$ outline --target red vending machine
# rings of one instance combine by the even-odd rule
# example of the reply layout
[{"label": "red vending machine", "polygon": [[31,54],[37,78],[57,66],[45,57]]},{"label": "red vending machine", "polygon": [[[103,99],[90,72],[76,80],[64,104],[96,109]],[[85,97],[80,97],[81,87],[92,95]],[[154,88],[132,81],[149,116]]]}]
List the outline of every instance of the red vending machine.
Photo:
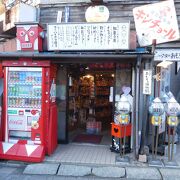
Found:
[{"label": "red vending machine", "polygon": [[55,66],[50,65],[50,61],[37,61],[35,62],[31,60],[22,59],[17,61],[3,61],[4,75],[4,86],[3,109],[4,113],[2,123],[3,138],[0,144],[0,158],[5,159],[18,160],[34,162],[41,162],[44,158],[45,154],[49,155],[53,152],[57,145],[57,109],[55,100],[56,94],[56,87],[55,82],[56,74],[56,70]]}]

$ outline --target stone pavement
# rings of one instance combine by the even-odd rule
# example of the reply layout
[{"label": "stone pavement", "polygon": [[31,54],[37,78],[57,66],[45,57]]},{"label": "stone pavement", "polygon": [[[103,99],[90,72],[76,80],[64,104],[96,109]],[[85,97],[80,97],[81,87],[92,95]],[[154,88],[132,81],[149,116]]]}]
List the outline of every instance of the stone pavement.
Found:
[{"label": "stone pavement", "polygon": [[[156,179],[179,180],[180,178],[180,165],[175,168],[157,167],[149,167],[147,163],[141,163],[137,161],[133,160],[132,154],[128,154],[130,158],[130,163],[116,163],[116,156],[120,155],[109,150],[109,146],[99,146],[84,144],[71,144],[66,145],[59,145],[56,150],[49,158],[47,155],[43,163],[27,163],[12,161],[0,161],[0,180],[11,179],[19,179],[23,180],[36,179],[45,179],[49,180],[53,179],[65,179],[69,180],[78,179],[78,180],[85,179],[132,179],[149,179],[158,180]],[[180,163],[179,158],[179,151],[176,155],[175,159]]]},{"label": "stone pavement", "polygon": [[139,179],[145,180],[149,179],[154,180],[180,180],[180,168],[175,169],[169,168],[142,167],[133,167],[127,166],[129,167],[107,166],[89,166],[85,165],[65,164],[50,163],[44,162],[46,163],[24,164],[20,164],[12,162],[11,163],[5,162],[0,162],[0,179],[7,180],[11,180],[9,179],[16,180],[23,179],[27,180],[31,179],[35,180],[37,179],[39,180],[44,179],[51,180],[60,179],[75,180],[73,179],[79,180],[88,179],[86,180],[93,179],[130,179],[134,180]]}]

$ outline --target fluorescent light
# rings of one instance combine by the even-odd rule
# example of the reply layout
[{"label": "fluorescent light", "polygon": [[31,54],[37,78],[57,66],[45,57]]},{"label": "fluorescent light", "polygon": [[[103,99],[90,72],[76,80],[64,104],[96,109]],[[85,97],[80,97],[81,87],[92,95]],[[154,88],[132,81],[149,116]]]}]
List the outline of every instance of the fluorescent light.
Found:
[{"label": "fluorescent light", "polygon": [[159,63],[158,62],[157,66],[160,67],[166,68],[174,62],[168,61],[163,61]]}]

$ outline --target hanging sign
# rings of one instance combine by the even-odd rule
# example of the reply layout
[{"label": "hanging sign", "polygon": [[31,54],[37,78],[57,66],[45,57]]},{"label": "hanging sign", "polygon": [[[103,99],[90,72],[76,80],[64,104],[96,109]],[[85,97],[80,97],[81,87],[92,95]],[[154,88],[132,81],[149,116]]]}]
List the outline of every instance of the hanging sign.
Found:
[{"label": "hanging sign", "polygon": [[49,24],[48,27],[47,31],[48,35],[48,50],[52,51],[53,50],[82,50],[110,50],[129,49],[130,22],[126,22],[128,23],[89,23],[75,24],[77,23],[69,24],[61,24]]},{"label": "hanging sign", "polygon": [[172,41],[177,40],[180,38],[178,24],[173,0],[168,0],[161,2],[137,7],[133,9],[133,13],[135,24],[137,35],[138,41],[141,47],[142,46],[147,46],[152,44],[153,39],[156,39],[156,44]]},{"label": "hanging sign", "polygon": [[143,94],[147,94],[148,95],[149,94],[150,96],[151,92],[151,87],[152,89],[151,85],[152,75],[152,71],[150,70],[144,70],[143,73]]},{"label": "hanging sign", "polygon": [[165,60],[170,61],[176,61],[180,62],[180,49],[171,49],[167,48],[169,49],[156,49],[154,53],[154,61],[167,61]]}]

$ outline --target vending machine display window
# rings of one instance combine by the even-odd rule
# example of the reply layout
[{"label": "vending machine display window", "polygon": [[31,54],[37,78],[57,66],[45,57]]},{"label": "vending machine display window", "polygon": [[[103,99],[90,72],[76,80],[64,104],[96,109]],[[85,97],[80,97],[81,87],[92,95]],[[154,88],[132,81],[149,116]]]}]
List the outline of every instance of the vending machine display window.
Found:
[{"label": "vending machine display window", "polygon": [[6,70],[7,86],[7,120],[6,137],[6,141],[10,141],[12,139],[20,139],[18,138],[25,139],[31,141],[31,134],[32,128],[36,129],[39,123],[38,122],[41,114],[42,88],[42,68],[33,68],[13,67],[9,67],[7,72]]}]

